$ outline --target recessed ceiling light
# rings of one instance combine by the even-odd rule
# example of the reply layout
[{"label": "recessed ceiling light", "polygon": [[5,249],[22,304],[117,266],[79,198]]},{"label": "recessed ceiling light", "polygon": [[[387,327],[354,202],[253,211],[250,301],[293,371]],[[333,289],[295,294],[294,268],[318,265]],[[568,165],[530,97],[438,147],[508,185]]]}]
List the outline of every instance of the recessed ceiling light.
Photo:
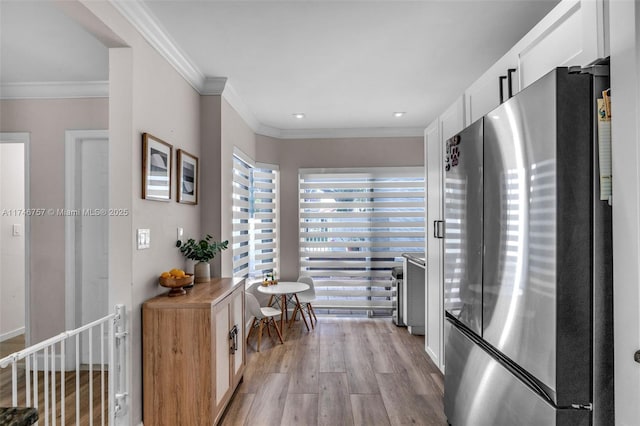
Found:
[{"label": "recessed ceiling light", "polygon": [[393,115],[394,117],[398,118],[402,117],[407,113],[405,112],[394,112]]},{"label": "recessed ceiling light", "polygon": [[296,113],[292,114],[295,118],[300,119],[304,118],[305,116],[305,114],[303,113]]}]

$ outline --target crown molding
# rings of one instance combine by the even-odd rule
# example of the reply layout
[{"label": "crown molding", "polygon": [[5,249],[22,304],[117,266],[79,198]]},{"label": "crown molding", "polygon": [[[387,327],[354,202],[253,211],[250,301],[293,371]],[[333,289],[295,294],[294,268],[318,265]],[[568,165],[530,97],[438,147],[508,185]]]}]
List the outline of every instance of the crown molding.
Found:
[{"label": "crown molding", "polygon": [[170,36],[168,32],[160,25],[159,21],[147,6],[143,2],[133,1],[109,0],[114,6],[142,35],[178,72],[198,93],[202,94],[205,86],[205,76],[178,46]]},{"label": "crown molding", "polygon": [[251,129],[256,134],[258,130],[262,125],[242,99],[237,93],[229,82],[227,81],[222,95],[225,100],[229,103]]},{"label": "crown molding", "polygon": [[203,87],[200,93],[202,95],[222,95],[227,85],[227,77],[206,77],[204,81]]},{"label": "crown molding", "polygon": [[326,139],[349,138],[385,138],[408,137],[423,137],[424,133],[424,128],[418,128],[381,127],[375,128],[330,128],[308,129],[279,129],[267,126],[261,125],[255,132],[258,134],[279,139]]},{"label": "crown molding", "polygon": [[109,85],[108,81],[97,81],[81,82],[68,81],[66,82],[40,82],[18,83],[5,83],[0,85],[0,99],[48,99],[81,98],[107,98],[109,95]]}]

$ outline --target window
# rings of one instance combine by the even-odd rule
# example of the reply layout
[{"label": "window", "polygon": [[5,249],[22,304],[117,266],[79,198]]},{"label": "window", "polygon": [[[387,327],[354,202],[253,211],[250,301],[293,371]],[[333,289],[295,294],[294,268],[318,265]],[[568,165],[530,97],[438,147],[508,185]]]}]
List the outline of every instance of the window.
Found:
[{"label": "window", "polygon": [[276,165],[256,164],[245,155],[236,149],[233,159],[233,273],[234,277],[262,277],[265,273],[276,271],[278,266],[277,218],[278,169]]},{"label": "window", "polygon": [[313,276],[316,286],[317,299],[313,307],[332,309],[392,309],[391,268],[402,265],[402,253],[424,253],[424,168],[413,168],[384,168],[349,170],[317,170],[301,169],[299,176],[300,274]]}]

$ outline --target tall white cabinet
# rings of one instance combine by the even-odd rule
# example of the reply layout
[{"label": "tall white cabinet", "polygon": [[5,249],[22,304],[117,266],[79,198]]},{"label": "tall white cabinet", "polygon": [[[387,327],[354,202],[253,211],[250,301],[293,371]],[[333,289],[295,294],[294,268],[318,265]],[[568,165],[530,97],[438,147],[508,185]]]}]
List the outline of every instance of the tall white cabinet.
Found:
[{"label": "tall white cabinet", "polygon": [[460,96],[446,111],[425,130],[425,156],[426,188],[426,222],[427,234],[425,251],[426,259],[425,282],[426,286],[425,299],[426,312],[425,331],[425,349],[438,367],[444,372],[444,305],[443,244],[442,233],[444,229],[441,225],[444,216],[443,211],[443,206],[444,171],[443,167],[444,149],[444,141],[454,135],[465,127],[465,106],[464,97]]}]

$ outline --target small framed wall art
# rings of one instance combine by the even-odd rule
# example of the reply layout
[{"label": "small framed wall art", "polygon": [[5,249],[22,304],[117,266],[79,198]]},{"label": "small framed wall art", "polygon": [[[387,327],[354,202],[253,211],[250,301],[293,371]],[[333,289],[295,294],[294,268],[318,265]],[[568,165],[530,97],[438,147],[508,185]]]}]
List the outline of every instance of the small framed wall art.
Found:
[{"label": "small framed wall art", "polygon": [[172,145],[147,133],[143,133],[142,194],[143,199],[162,201],[170,201],[171,197],[171,177],[173,149]]},{"label": "small framed wall art", "polygon": [[177,200],[179,203],[190,204],[197,204],[198,200],[198,191],[199,181],[198,158],[181,149],[177,149],[178,188],[177,195]]}]

